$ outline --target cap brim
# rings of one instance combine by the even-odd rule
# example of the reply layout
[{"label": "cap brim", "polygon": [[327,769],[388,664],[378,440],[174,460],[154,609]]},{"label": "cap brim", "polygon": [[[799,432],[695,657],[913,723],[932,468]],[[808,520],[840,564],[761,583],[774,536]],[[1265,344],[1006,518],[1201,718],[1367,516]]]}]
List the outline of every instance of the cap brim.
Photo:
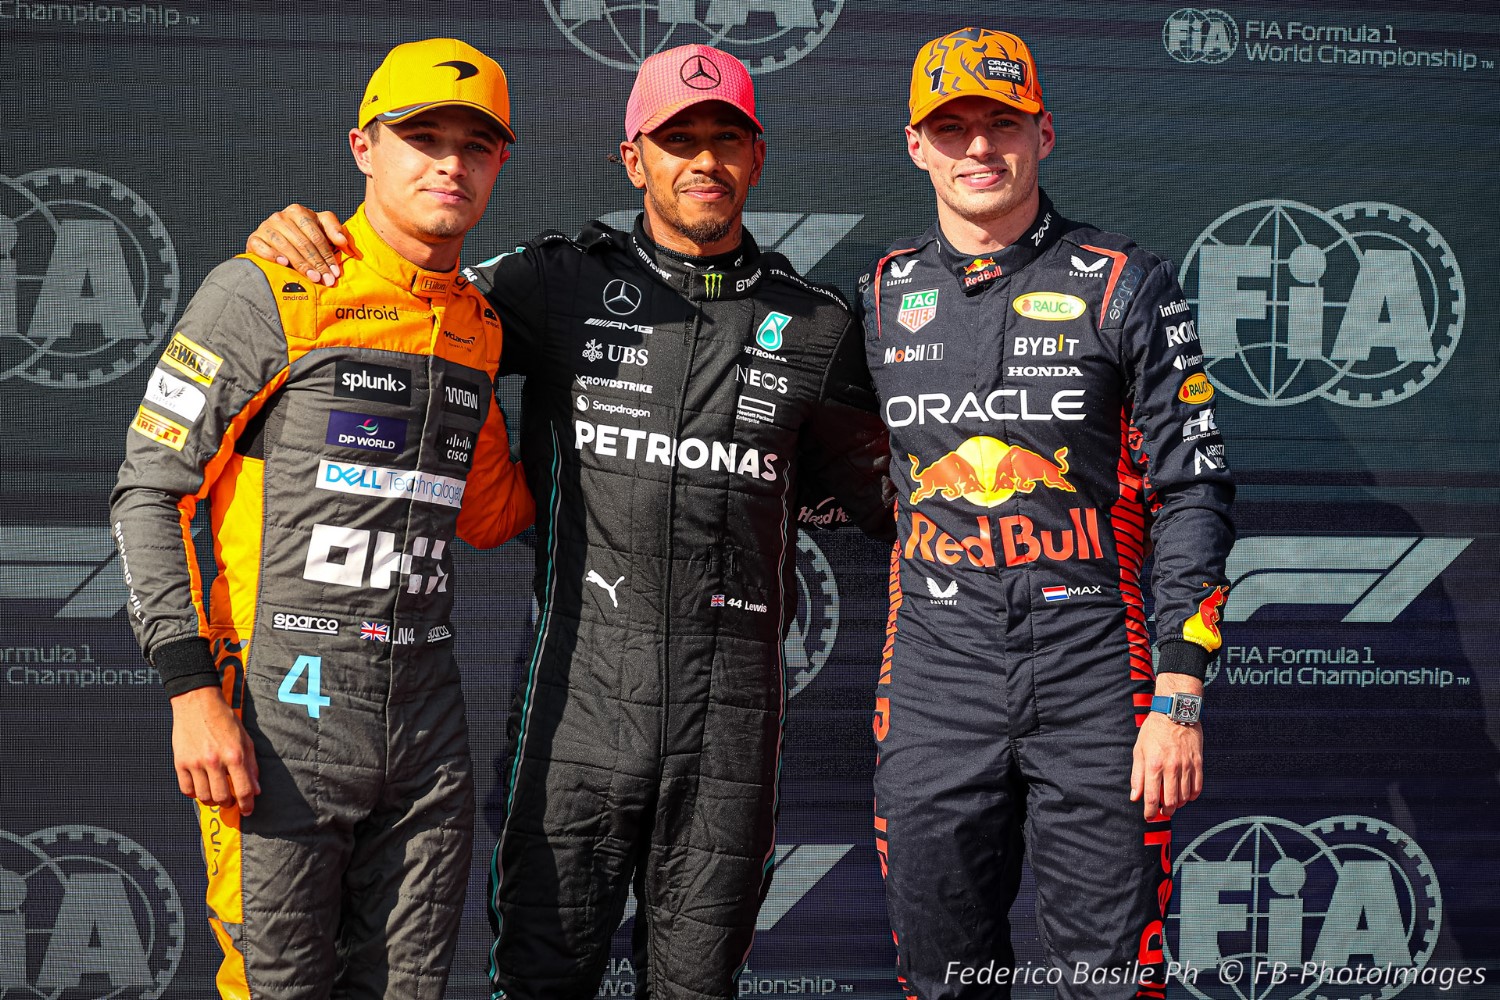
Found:
[{"label": "cap brim", "polygon": [[989,99],[1028,114],[1038,114],[1046,109],[1040,102],[987,91],[964,91],[941,96],[920,108],[912,116],[909,124],[914,127],[941,107],[955,100],[966,97],[980,97]]},{"label": "cap brim", "polygon": [[727,105],[750,122],[758,133],[764,133],[764,128],[758,119],[733,103],[719,96],[704,95],[690,97],[668,104],[643,121],[635,134],[626,138],[633,141],[637,135],[650,133],[684,110],[702,103],[717,102]]},{"label": "cap brim", "polygon": [[513,129],[494,115],[488,108],[473,102],[458,100],[449,100],[419,104],[375,115],[370,120],[390,124],[399,123],[425,110],[436,107],[456,106],[470,108],[481,113],[501,129],[503,136],[508,143],[514,143],[518,141]]}]

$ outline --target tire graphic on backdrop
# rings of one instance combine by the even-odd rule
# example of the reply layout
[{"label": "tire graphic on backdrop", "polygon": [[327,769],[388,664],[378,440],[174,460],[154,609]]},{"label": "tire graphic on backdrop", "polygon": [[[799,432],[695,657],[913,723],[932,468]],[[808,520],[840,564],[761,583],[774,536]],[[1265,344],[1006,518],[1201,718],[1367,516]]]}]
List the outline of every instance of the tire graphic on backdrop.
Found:
[{"label": "tire graphic on backdrop", "polygon": [[183,910],[176,886],[163,866],[139,844],[112,831],[83,824],[50,827],[22,838],[0,829],[0,1000],[154,1000],[163,994],[177,972],[184,948]]},{"label": "tire graphic on backdrop", "polygon": [[816,48],[833,28],[844,6],[844,0],[543,0],[546,10],[561,33],[579,50],[607,66],[634,72],[647,56],[679,45],[701,43],[719,48],[741,59],[752,74],[769,73],[788,66]]},{"label": "tire graphic on backdrop", "polygon": [[82,389],[110,382],[156,356],[175,317],[180,279],[175,249],[163,223],[146,201],[118,181],[88,170],[50,167],[15,178],[0,177],[0,379],[21,378],[49,388]]},{"label": "tire graphic on backdrop", "polygon": [[[1343,814],[1303,825],[1273,816],[1246,816],[1212,827],[1179,853],[1173,869],[1178,905],[1167,921],[1168,958],[1198,970],[1196,978],[1180,980],[1184,989],[1203,1000],[1389,1000],[1417,981],[1436,949],[1442,921],[1442,892],[1429,858],[1408,834],[1383,820]],[[1286,973],[1279,980],[1265,970],[1279,967]]]},{"label": "tire graphic on backdrop", "polygon": [[1406,399],[1433,381],[1450,361],[1462,333],[1466,306],[1465,286],[1457,259],[1444,237],[1424,219],[1396,205],[1359,201],[1324,211],[1296,201],[1274,199],[1252,202],[1229,211],[1208,226],[1189,249],[1182,268],[1182,284],[1196,313],[1196,331],[1214,386],[1238,400],[1261,406],[1287,406],[1318,398],[1353,407],[1385,406]]}]

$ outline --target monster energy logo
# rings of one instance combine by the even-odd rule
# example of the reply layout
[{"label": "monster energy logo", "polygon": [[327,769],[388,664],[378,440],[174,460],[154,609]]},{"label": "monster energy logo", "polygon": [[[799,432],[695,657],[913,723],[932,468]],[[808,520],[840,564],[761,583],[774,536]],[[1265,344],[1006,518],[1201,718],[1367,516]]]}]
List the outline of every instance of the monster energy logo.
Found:
[{"label": "monster energy logo", "polygon": [[718,298],[722,291],[723,274],[719,272],[709,272],[702,275],[704,282],[706,298]]}]

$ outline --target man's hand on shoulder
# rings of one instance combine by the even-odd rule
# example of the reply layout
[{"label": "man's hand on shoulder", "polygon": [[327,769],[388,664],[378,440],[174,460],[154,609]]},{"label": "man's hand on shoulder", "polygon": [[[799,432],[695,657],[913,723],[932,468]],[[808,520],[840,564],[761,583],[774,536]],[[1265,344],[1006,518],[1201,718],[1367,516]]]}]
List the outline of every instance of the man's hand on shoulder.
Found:
[{"label": "man's hand on shoulder", "polygon": [[341,274],[336,247],[348,247],[348,239],[341,222],[335,214],[328,211],[316,212],[304,206],[294,203],[265,219],[246,240],[246,252],[305,274],[310,280],[332,286]]},{"label": "man's hand on shoulder", "polygon": [[255,796],[259,794],[258,767],[251,738],[216,687],[202,687],[172,697],[174,762],[182,794],[209,805],[224,807],[237,805],[242,815],[252,814]]},{"label": "man's hand on shoulder", "polygon": [[[1144,815],[1147,820],[1170,818],[1179,807],[1200,797],[1203,785],[1203,734],[1201,724],[1184,725],[1171,721],[1164,713],[1151,711],[1139,729],[1133,755],[1130,796],[1132,802],[1144,800]],[[1203,682],[1186,674],[1164,673],[1157,676],[1156,695],[1188,694],[1202,696]]]}]

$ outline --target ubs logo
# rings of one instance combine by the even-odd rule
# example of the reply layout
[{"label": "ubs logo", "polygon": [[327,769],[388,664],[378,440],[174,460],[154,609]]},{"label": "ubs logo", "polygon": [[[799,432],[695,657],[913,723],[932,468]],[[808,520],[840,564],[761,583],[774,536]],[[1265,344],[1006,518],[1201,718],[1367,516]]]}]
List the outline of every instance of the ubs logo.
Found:
[{"label": "ubs logo", "polygon": [[1466,312],[1465,282],[1451,247],[1432,225],[1399,205],[1359,201],[1325,211],[1291,200],[1262,200],[1234,208],[1209,225],[1186,254],[1182,281],[1197,315],[1197,334],[1215,385],[1234,398],[1261,406],[1286,406],[1318,398],[1353,407],[1385,406],[1414,395],[1439,375],[1456,349]]},{"label": "ubs logo", "polygon": [[140,196],[110,177],[80,169],[50,167],[13,178],[0,176],[0,380],[17,377],[51,388],[81,389],[113,381],[158,353],[175,317],[180,282],[175,248],[158,215]]},{"label": "ubs logo", "polygon": [[53,996],[152,999],[162,996],[177,972],[183,951],[183,911],[179,895],[168,872],[144,847],[112,831],[83,824],[51,827],[22,838],[0,829],[0,995]]}]

